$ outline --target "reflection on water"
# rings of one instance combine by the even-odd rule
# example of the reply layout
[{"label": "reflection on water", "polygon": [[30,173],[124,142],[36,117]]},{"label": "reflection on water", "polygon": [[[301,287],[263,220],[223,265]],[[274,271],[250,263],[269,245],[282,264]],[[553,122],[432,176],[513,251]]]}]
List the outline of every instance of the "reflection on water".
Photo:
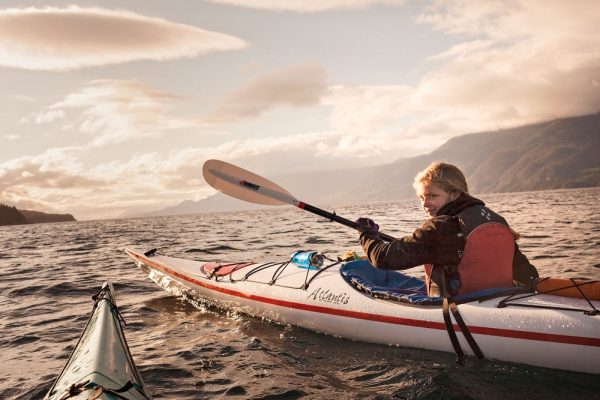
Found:
[{"label": "reflection on water", "polygon": [[[191,399],[233,396],[241,399],[352,398],[487,399],[527,398],[552,399],[574,398],[599,399],[597,377],[492,361],[470,362],[466,367],[456,367],[452,354],[352,342],[242,316],[226,314],[202,305],[194,306],[157,288],[123,253],[126,246],[140,249],[163,248],[171,255],[210,261],[227,260],[231,261],[252,260],[259,262],[287,259],[295,249],[315,249],[334,257],[349,249],[359,250],[354,231],[291,207],[273,208],[256,211],[185,216],[5,227],[0,227],[0,285],[0,376],[0,398],[42,398],[65,363],[91,312],[91,297],[106,279],[115,282],[117,301],[128,324],[124,332],[145,381],[155,398]],[[519,245],[544,276],[585,277],[600,279],[600,189],[574,190],[488,195],[482,197],[490,207],[501,213],[522,236]],[[408,235],[425,217],[414,200],[393,203],[369,203],[334,208],[337,213],[351,219],[368,215],[376,220],[384,232],[394,236]],[[423,275],[418,267],[411,273]]]}]

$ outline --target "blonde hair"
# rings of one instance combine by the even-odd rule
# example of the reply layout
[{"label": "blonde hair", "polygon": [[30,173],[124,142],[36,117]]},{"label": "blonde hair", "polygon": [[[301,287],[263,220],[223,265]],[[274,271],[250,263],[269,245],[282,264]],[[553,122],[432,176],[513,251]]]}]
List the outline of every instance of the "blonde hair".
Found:
[{"label": "blonde hair", "polygon": [[413,185],[415,190],[419,191],[419,185],[423,183],[434,183],[439,186],[444,190],[448,192],[455,192],[468,193],[468,187],[466,179],[464,175],[459,168],[454,165],[442,162],[432,162],[426,169],[418,173],[415,177]]}]

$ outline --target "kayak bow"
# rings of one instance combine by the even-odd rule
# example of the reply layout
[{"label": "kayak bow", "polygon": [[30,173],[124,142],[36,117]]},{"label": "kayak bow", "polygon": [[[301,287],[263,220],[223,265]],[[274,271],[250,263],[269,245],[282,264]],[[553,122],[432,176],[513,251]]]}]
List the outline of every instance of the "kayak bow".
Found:
[{"label": "kayak bow", "polygon": [[63,370],[47,394],[45,398],[49,400],[86,399],[125,399],[138,400],[151,398],[145,391],[144,384],[131,356],[121,325],[122,318],[119,313],[113,294],[114,290],[112,284],[107,282],[102,287],[98,294],[93,297],[95,304],[86,327]]}]

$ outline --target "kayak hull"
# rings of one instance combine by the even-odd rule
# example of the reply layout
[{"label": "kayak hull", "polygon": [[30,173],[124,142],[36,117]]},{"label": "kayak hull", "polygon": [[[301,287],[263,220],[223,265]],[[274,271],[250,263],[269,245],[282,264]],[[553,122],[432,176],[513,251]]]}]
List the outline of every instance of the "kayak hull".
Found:
[{"label": "kayak hull", "polygon": [[[267,264],[248,264],[226,276],[212,276],[203,268],[208,263],[159,255],[147,255],[127,248],[128,253],[135,261],[158,285],[175,294],[206,301],[219,307],[285,324],[289,324],[338,337],[366,342],[450,352],[454,352],[445,326],[441,306],[416,306],[375,298],[357,290],[342,277],[339,264],[320,272],[297,268],[293,263],[282,269],[276,263],[271,267]],[[598,374],[600,369],[600,316],[587,315],[582,312],[544,308],[514,307],[498,308],[501,298],[458,305],[461,315],[486,358],[559,369]],[[581,307],[583,300],[543,295],[521,301],[540,305]],[[456,324],[452,327],[457,333],[460,344],[466,354],[474,354]]]},{"label": "kayak hull", "polygon": [[111,283],[105,283],[97,298],[94,308],[84,331],[63,370],[49,391],[45,398],[49,400],[66,398],[71,399],[128,399],[135,400],[151,398],[144,390],[144,384],[130,353],[121,326]]}]

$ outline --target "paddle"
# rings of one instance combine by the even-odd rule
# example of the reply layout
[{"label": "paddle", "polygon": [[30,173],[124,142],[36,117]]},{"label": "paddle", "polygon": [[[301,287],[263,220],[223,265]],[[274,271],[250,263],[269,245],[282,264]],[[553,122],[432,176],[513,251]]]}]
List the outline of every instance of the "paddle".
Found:
[{"label": "paddle", "polygon": [[[356,230],[359,228],[357,223],[298,200],[286,190],[274,183],[260,176],[229,163],[218,160],[212,159],[205,162],[203,166],[203,175],[207,183],[219,191],[223,193],[241,200],[259,204],[270,205],[292,205],[312,213],[336,222]],[[389,241],[393,241],[394,237],[388,235],[380,232],[379,235],[383,240]]]}]

